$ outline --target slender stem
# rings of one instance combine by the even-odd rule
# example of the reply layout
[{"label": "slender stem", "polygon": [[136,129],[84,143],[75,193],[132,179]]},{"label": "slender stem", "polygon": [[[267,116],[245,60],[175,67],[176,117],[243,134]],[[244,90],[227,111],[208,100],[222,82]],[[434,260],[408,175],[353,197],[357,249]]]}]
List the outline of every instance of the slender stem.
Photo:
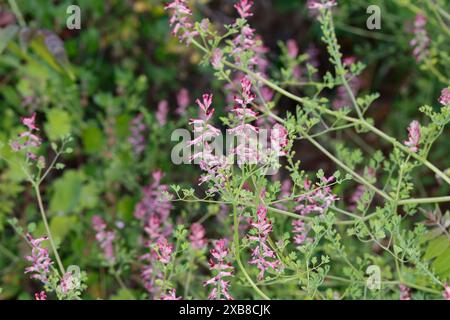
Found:
[{"label": "slender stem", "polygon": [[430,203],[433,203],[450,202],[450,196],[445,196],[441,197],[437,197],[421,198],[413,198],[401,200],[397,203],[400,205],[413,204]]},{"label": "slender stem", "polygon": [[355,172],[329,152],[316,141],[310,137],[305,133],[303,133],[307,140],[309,141],[327,156],[337,164],[349,173],[356,179],[363,184],[387,200],[391,200],[391,197],[385,193],[385,192],[378,189],[357,173]]},{"label": "slender stem", "polygon": [[33,183],[33,185],[35,192],[37,198],[38,204],[42,218],[50,243],[57,262],[59,268],[61,273],[63,273],[60,275],[65,275],[65,270],[57,250],[55,243],[53,239],[47,219],[43,205],[42,200],[39,189],[39,187],[37,184]]},{"label": "slender stem", "polygon": [[23,28],[26,27],[26,24],[22,14],[15,0],[8,0],[11,8],[17,18],[18,21],[20,26]]}]

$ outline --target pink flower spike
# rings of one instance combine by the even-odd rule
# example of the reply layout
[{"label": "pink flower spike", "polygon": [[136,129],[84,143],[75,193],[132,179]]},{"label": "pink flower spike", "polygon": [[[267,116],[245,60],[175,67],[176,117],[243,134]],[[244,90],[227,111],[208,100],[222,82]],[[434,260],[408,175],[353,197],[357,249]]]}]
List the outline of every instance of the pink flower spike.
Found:
[{"label": "pink flower spike", "polygon": [[168,102],[165,100],[161,100],[158,105],[158,109],[156,115],[156,117],[160,125],[163,126],[167,123],[167,116],[169,109]]},{"label": "pink flower spike", "polygon": [[103,256],[105,260],[112,264],[115,262],[115,252],[113,242],[115,239],[115,231],[106,231],[106,224],[101,216],[95,214],[92,218],[92,226],[96,233],[96,239],[100,246],[103,251]]},{"label": "pink flower spike", "polygon": [[255,231],[255,235],[249,235],[248,238],[251,243],[256,246],[252,250],[252,258],[249,262],[249,264],[255,264],[260,271],[258,276],[258,280],[263,280],[266,270],[270,268],[275,271],[280,271],[282,268],[281,262],[277,258],[275,253],[268,244],[268,240],[269,236],[272,231],[272,224],[267,217],[267,207],[260,205],[257,211],[257,219],[251,220],[251,225]]},{"label": "pink flower spike", "polygon": [[176,294],[176,293],[175,289],[170,290],[167,294],[166,294],[161,297],[161,300],[179,300],[183,299],[181,297],[177,297]]},{"label": "pink flower spike", "polygon": [[32,273],[31,278],[37,279],[46,284],[48,281],[48,275],[50,272],[50,267],[53,263],[50,258],[49,253],[47,248],[42,248],[41,243],[49,238],[45,236],[40,238],[35,239],[29,234],[25,235],[32,246],[31,255],[24,258],[33,264],[25,269],[25,273]]},{"label": "pink flower spike", "polygon": [[240,0],[240,2],[235,4],[234,7],[238,12],[242,19],[244,19],[248,17],[253,16],[253,13],[250,12],[250,10],[253,4],[253,1],[251,0]]},{"label": "pink flower spike", "polygon": [[444,289],[443,296],[445,300],[450,300],[450,287],[447,283],[444,285]]},{"label": "pink flower spike", "polygon": [[46,292],[44,291],[42,291],[38,293],[35,293],[35,300],[47,300]]},{"label": "pink flower spike", "polygon": [[222,299],[233,300],[233,298],[230,294],[228,290],[229,286],[229,281],[226,281],[225,279],[233,276],[233,272],[234,268],[228,261],[230,260],[230,253],[227,247],[229,242],[225,239],[215,241],[214,248],[210,250],[212,257],[209,262],[211,271],[215,271],[216,275],[210,279],[204,282],[204,285],[215,285],[209,296],[210,300]]},{"label": "pink flower spike", "polygon": [[27,118],[25,117],[21,118],[22,124],[28,127],[30,131],[31,130],[39,130],[39,129],[35,124],[36,113],[33,113],[31,117]]},{"label": "pink flower spike", "polygon": [[317,10],[324,9],[329,9],[332,7],[337,5],[336,1],[335,0],[331,0],[324,2],[323,2],[320,0],[313,0],[313,1],[309,3],[309,9],[314,9],[312,10],[319,9]]},{"label": "pink flower spike", "polygon": [[177,94],[176,99],[177,97],[177,101],[178,107],[175,112],[179,115],[181,116],[186,114],[186,109],[190,103],[189,94],[188,90],[186,88],[182,88]]},{"label": "pink flower spike", "polygon": [[190,228],[191,232],[189,239],[191,242],[192,247],[195,249],[202,249],[206,246],[207,242],[207,240],[205,237],[205,228],[199,223],[193,223]]},{"label": "pink flower spike", "polygon": [[289,39],[286,44],[288,51],[289,56],[293,58],[295,58],[297,57],[299,53],[299,49],[297,44],[295,40],[293,39]]},{"label": "pink flower spike", "polygon": [[404,285],[400,285],[399,287],[400,293],[400,300],[411,300],[411,295],[410,288],[409,288]]},{"label": "pink flower spike", "polygon": [[408,128],[408,140],[403,142],[405,145],[409,147],[412,152],[418,152],[419,148],[420,137],[421,137],[420,125],[418,121],[414,120],[410,124]]},{"label": "pink flower spike", "polygon": [[211,62],[212,66],[216,69],[220,69],[220,68],[222,65],[222,61],[223,54],[220,48],[215,48],[212,53]]},{"label": "pink flower spike", "polygon": [[441,92],[441,95],[438,101],[440,101],[438,102],[444,106],[450,104],[450,90],[448,88],[444,88]]}]

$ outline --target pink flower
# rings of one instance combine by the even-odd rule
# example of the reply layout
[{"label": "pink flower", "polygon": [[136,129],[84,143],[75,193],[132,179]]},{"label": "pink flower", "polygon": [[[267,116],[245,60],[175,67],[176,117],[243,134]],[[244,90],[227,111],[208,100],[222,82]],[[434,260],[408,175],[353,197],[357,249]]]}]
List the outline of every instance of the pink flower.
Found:
[{"label": "pink flower", "polygon": [[131,135],[128,139],[133,148],[134,154],[136,155],[140,155],[145,149],[145,139],[143,133],[145,132],[146,128],[146,127],[143,121],[144,117],[141,113],[135,117],[131,122],[130,127]]},{"label": "pink flower", "polygon": [[425,16],[421,14],[417,14],[415,18],[414,25],[413,34],[414,32],[414,38],[410,42],[410,46],[413,47],[413,55],[418,62],[423,61],[427,57],[429,52],[428,48],[430,41],[428,34],[425,28],[427,21]]},{"label": "pink flower", "polygon": [[191,242],[192,247],[195,249],[202,249],[206,246],[207,242],[207,240],[205,237],[205,228],[199,223],[193,223],[190,228],[191,232],[189,239]]},{"label": "pink flower", "polygon": [[163,126],[167,123],[167,115],[169,110],[168,103],[166,100],[163,100],[159,102],[157,111],[156,113],[156,117],[160,125]]},{"label": "pink flower", "polygon": [[272,224],[267,217],[267,208],[260,204],[257,211],[257,217],[251,221],[251,225],[254,229],[255,235],[252,234],[248,236],[249,241],[254,245],[256,245],[252,250],[252,258],[249,262],[249,264],[255,264],[260,271],[258,279],[263,281],[265,272],[269,268],[278,272],[281,268],[281,262],[277,258],[274,251],[268,246],[267,240],[272,230]]},{"label": "pink flower", "polygon": [[292,223],[293,231],[291,231],[295,234],[294,237],[294,243],[298,245],[302,245],[306,240],[311,241],[311,239],[307,237],[308,231],[304,221],[303,221],[299,219],[298,220],[294,220]]},{"label": "pink flower", "polygon": [[401,285],[399,286],[400,294],[400,300],[411,300],[411,295],[410,288],[407,287],[403,285]]},{"label": "pink flower", "polygon": [[312,0],[314,1],[310,1],[308,5],[309,9],[314,9],[312,10],[321,9],[328,9],[332,7],[337,5],[336,0],[320,1],[322,0]]},{"label": "pink flower", "polygon": [[161,300],[179,300],[183,299],[181,297],[177,297],[176,294],[176,293],[175,289],[170,290],[167,294],[166,294],[161,297]]},{"label": "pink flower", "polygon": [[410,124],[408,128],[408,140],[403,142],[405,145],[409,147],[412,152],[418,152],[419,148],[420,137],[421,137],[420,125],[418,121],[414,120]]},{"label": "pink flower", "polygon": [[250,10],[253,4],[253,1],[251,0],[240,0],[240,2],[235,4],[234,7],[238,12],[242,19],[244,19],[248,17],[253,16],[253,13],[250,12]]},{"label": "pink flower", "polygon": [[192,38],[199,34],[195,31],[194,26],[190,19],[192,15],[192,11],[188,7],[185,0],[174,0],[165,6],[165,10],[171,9],[171,14],[169,22],[172,27],[172,33],[179,36],[179,41],[189,43]]},{"label": "pink flower", "polygon": [[355,63],[357,59],[356,58],[355,56],[348,56],[343,59],[343,64],[347,66],[349,66]]},{"label": "pink flower", "polygon": [[[23,149],[27,150],[26,151],[26,155],[28,159],[36,161],[38,158],[34,152],[32,152],[30,148],[38,148],[41,144],[41,138],[32,131],[39,130],[39,129],[35,124],[35,119],[36,115],[34,112],[31,117],[27,118],[25,117],[21,119],[22,124],[26,126],[28,130],[19,134],[18,136],[18,140],[11,141],[10,145],[13,151],[17,152]],[[41,158],[41,162],[45,163],[45,158],[42,162]]]},{"label": "pink flower", "polygon": [[173,250],[173,245],[166,240],[168,239],[161,237],[156,240],[156,243],[149,242],[149,252],[143,255],[139,259],[144,262],[141,271],[141,277],[143,281],[144,286],[149,293],[154,297],[158,297],[160,288],[159,286],[155,286],[158,280],[163,280],[164,276],[164,270],[170,262],[172,258]]},{"label": "pink flower", "polygon": [[45,236],[37,239],[33,239],[31,235],[27,234],[26,236],[32,247],[31,255],[24,258],[33,264],[25,269],[25,273],[32,273],[31,278],[37,279],[45,284],[48,280],[48,275],[50,271],[50,266],[54,263],[50,260],[48,249],[40,247],[42,242],[48,240],[48,237]]},{"label": "pink flower", "polygon": [[27,126],[30,131],[35,130],[39,130],[39,129],[35,124],[36,113],[33,113],[31,117],[27,118],[25,117],[21,118],[22,124],[26,126]]},{"label": "pink flower", "polygon": [[297,57],[299,53],[299,49],[297,44],[295,40],[294,39],[290,39],[286,42],[287,50],[288,48],[288,53],[291,58],[295,58]]},{"label": "pink flower", "polygon": [[72,273],[70,272],[66,272],[61,279],[60,283],[60,287],[63,294],[66,294],[75,288],[75,280]]},{"label": "pink flower", "polygon": [[222,239],[216,241],[213,249],[209,250],[212,256],[209,262],[210,270],[216,274],[214,277],[204,282],[204,285],[213,285],[215,286],[209,295],[209,299],[212,300],[225,298],[227,300],[233,300],[233,298],[228,291],[229,287],[229,279],[228,281],[225,279],[232,277],[234,268],[229,261],[230,259],[229,251],[227,247],[228,243],[227,239]]},{"label": "pink flower", "polygon": [[175,112],[179,115],[181,116],[186,114],[186,109],[190,102],[188,89],[182,88],[177,94],[177,101],[178,107]]},{"label": "pink flower", "polygon": [[47,300],[46,292],[44,291],[42,291],[38,293],[35,293],[35,300]]},{"label": "pink flower", "polygon": [[157,242],[156,248],[157,252],[157,260],[162,263],[164,264],[168,264],[170,262],[173,251],[173,245],[169,243],[168,243],[167,239],[163,238],[159,238]]},{"label": "pink flower", "polygon": [[115,256],[113,242],[115,239],[115,231],[106,231],[106,224],[101,216],[95,214],[92,218],[92,226],[96,233],[96,239],[99,243],[101,248],[103,251],[103,256],[110,264],[114,264],[115,260]]},{"label": "pink flower", "polygon": [[214,68],[216,69],[220,69],[222,65],[222,61],[223,54],[220,48],[215,48],[212,53],[211,59],[211,63]]},{"label": "pink flower", "polygon": [[450,287],[447,283],[444,285],[444,289],[443,296],[445,300],[450,300]]},{"label": "pink flower", "polygon": [[135,218],[139,219],[144,225],[144,229],[151,240],[155,240],[160,237],[165,237],[170,234],[172,230],[172,226],[168,220],[170,212],[173,206],[164,195],[168,190],[168,186],[160,183],[163,174],[160,170],[153,172],[153,183],[143,188],[142,192],[143,194],[141,199],[135,208],[134,214]]},{"label": "pink flower", "polygon": [[442,89],[440,98],[439,99],[439,103],[445,106],[450,103],[450,90],[447,88],[443,88],[445,89]]},{"label": "pink flower", "polygon": [[295,200],[300,203],[294,209],[302,215],[308,215],[313,212],[321,214],[325,212],[338,198],[333,194],[330,187],[330,186],[326,184],[334,180],[334,176],[327,178],[323,177],[322,181],[324,185],[317,184],[317,188],[311,188],[311,183],[307,178],[304,182],[304,186],[306,193]]},{"label": "pink flower", "polygon": [[277,123],[273,127],[270,134],[271,145],[273,150],[279,155],[283,156],[287,154],[285,150],[288,144],[288,132],[286,128],[282,125]]}]

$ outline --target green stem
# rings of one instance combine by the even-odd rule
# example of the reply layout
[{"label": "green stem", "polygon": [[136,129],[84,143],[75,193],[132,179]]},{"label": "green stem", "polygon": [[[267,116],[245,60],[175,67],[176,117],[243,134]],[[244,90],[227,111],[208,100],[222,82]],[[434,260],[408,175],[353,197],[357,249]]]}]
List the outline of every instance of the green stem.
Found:
[{"label": "green stem", "polygon": [[11,8],[17,18],[18,21],[20,26],[23,28],[27,27],[26,26],[26,24],[22,14],[15,0],[8,0]]},{"label": "green stem", "polygon": [[37,199],[41,215],[47,234],[54,254],[60,271],[61,272],[61,276],[65,274],[65,270],[59,255],[54,241],[50,229],[45,212],[43,205],[41,196],[40,194],[39,185],[33,183],[33,185]]}]

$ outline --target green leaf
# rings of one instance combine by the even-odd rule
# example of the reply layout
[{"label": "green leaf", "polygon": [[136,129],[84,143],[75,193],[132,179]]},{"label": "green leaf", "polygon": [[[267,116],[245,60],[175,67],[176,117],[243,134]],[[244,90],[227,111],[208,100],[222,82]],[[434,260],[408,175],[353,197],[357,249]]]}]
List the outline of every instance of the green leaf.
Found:
[{"label": "green leaf", "polygon": [[424,259],[429,260],[440,255],[449,247],[450,243],[448,237],[443,235],[436,238],[431,241],[430,242],[424,256]]},{"label": "green leaf", "polygon": [[74,170],[69,170],[65,172],[63,176],[54,182],[53,187],[54,192],[50,201],[50,212],[55,213],[68,213],[75,209],[79,205],[82,188],[83,179],[80,173]]},{"label": "green leaf", "polygon": [[15,25],[10,25],[5,28],[1,28],[0,31],[0,56],[4,50],[12,39],[17,33],[19,29],[19,27]]},{"label": "green leaf", "polygon": [[433,267],[435,272],[443,278],[446,279],[450,274],[450,248],[449,248],[442,253],[441,253],[437,259],[432,263],[432,267]]},{"label": "green leaf", "polygon": [[92,182],[82,187],[80,201],[80,210],[85,208],[90,209],[94,208],[97,205],[99,196],[98,196],[100,191],[99,190],[97,186],[94,182]]},{"label": "green leaf", "polygon": [[94,126],[91,126],[87,128],[82,132],[82,139],[85,150],[85,152],[92,154],[100,152],[103,148],[104,144],[104,137],[103,133],[99,128]]},{"label": "green leaf", "polygon": [[74,227],[76,222],[77,222],[77,217],[73,215],[69,215],[71,216],[56,216],[51,219],[50,224],[50,229],[52,233],[52,235],[56,242],[57,242],[61,243],[67,235],[73,228]]},{"label": "green leaf", "polygon": [[59,139],[64,136],[70,134],[71,130],[71,118],[69,114],[65,111],[60,109],[51,109],[47,114],[47,122],[45,126],[45,129],[50,139],[51,140],[55,140]]}]

